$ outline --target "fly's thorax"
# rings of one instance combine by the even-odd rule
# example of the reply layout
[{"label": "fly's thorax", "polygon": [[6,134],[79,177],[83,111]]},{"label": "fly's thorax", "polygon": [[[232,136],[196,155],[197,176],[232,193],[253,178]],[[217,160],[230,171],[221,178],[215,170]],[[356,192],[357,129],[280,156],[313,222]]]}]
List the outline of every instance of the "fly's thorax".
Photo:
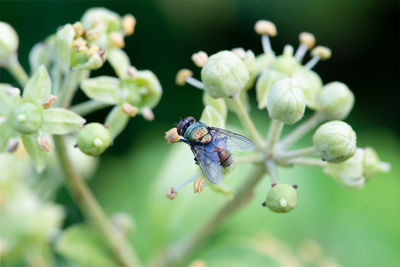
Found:
[{"label": "fly's thorax", "polygon": [[193,124],[185,131],[184,138],[190,142],[197,142],[206,144],[210,142],[212,139],[211,135],[205,125],[199,122],[197,122]]}]

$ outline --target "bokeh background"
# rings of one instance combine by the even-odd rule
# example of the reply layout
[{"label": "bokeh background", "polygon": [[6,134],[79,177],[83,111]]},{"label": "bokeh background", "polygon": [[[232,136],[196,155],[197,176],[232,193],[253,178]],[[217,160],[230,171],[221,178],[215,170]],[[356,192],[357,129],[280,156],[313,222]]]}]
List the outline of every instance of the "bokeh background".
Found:
[{"label": "bokeh background", "polygon": [[[183,236],[213,214],[215,205],[224,202],[224,198],[207,191],[196,197],[188,187],[174,202],[164,198],[165,187],[190,176],[192,163],[184,153],[165,142],[164,133],[182,117],[189,115],[199,117],[202,111],[201,92],[188,86],[178,88],[174,81],[177,70],[186,67],[194,70],[195,76],[199,77],[199,72],[190,59],[191,54],[200,50],[212,54],[220,50],[241,47],[252,50],[257,54],[261,52],[260,38],[253,32],[253,25],[259,19],[269,19],[277,25],[278,36],[272,39],[272,47],[279,53],[287,43],[297,46],[299,32],[308,31],[315,34],[318,44],[329,46],[333,52],[332,59],[317,65],[315,69],[325,82],[338,80],[347,84],[355,94],[356,100],[355,108],[347,120],[357,132],[359,147],[374,146],[382,160],[392,163],[392,171],[388,174],[377,174],[362,191],[351,191],[338,185],[318,169],[296,168],[281,172],[282,179],[299,185],[300,203],[296,210],[286,215],[273,214],[260,206],[265,197],[267,181],[258,187],[254,199],[219,230],[217,235],[188,260],[203,258],[209,266],[274,266],[278,260],[265,261],[273,256],[254,252],[254,239],[274,236],[295,254],[305,239],[311,239],[319,243],[324,255],[345,266],[396,266],[400,261],[400,165],[399,52],[399,1],[365,0],[346,0],[326,1],[320,0],[262,1],[214,0],[189,1],[0,1],[0,20],[12,24],[20,36],[19,58],[27,69],[29,49],[37,42],[56,31],[58,26],[77,21],[88,7],[104,6],[120,14],[132,13],[138,21],[134,36],[127,38],[125,50],[138,69],[150,69],[157,75],[164,89],[162,101],[154,110],[156,118],[152,123],[139,118],[132,120],[113,146],[102,156],[100,167],[89,183],[95,194],[109,215],[117,211],[125,211],[133,216],[137,225],[130,237],[143,259],[147,259],[164,245]],[[64,227],[83,221],[82,216],[62,186],[56,193],[56,202],[65,205],[67,212]],[[266,132],[268,125],[267,111],[258,111],[254,106],[252,113],[260,130]],[[245,170],[234,170],[231,185],[239,184]],[[88,120],[102,121],[109,110],[104,110],[91,115]],[[7,72],[0,70],[0,81],[14,83]],[[111,67],[106,66],[91,75],[112,74]],[[303,139],[303,146],[310,144],[310,135]],[[85,99],[82,93],[74,101]],[[235,118],[230,115],[231,122],[235,123]],[[183,169],[177,173],[174,169]],[[251,95],[254,101],[254,90]]]}]

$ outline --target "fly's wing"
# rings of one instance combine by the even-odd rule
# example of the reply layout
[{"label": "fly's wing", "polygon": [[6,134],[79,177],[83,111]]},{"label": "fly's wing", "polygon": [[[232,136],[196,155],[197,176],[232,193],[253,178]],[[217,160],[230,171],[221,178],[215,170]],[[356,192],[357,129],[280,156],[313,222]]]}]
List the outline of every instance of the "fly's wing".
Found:
[{"label": "fly's wing", "polygon": [[201,145],[192,145],[191,147],[192,151],[196,158],[202,171],[209,181],[215,184],[221,183],[222,177],[222,170],[219,162],[218,153],[213,150],[214,146],[211,144],[205,146]]},{"label": "fly's wing", "polygon": [[242,152],[246,152],[254,150],[254,145],[252,141],[246,137],[224,129],[213,127],[209,127],[209,129],[213,137],[218,138],[218,137],[222,138],[226,137],[226,142],[230,150],[235,151]]}]

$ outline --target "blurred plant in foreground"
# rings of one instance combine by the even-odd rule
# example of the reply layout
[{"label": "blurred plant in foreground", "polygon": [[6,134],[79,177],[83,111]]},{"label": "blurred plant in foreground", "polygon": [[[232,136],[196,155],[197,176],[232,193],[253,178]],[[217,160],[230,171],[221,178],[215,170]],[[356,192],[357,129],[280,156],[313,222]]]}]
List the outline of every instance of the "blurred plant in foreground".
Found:
[{"label": "blurred plant in foreground", "polygon": [[[270,44],[270,37],[276,36],[277,32],[275,25],[271,22],[263,20],[255,23],[255,32],[261,36],[264,53],[256,57],[251,50],[246,51],[240,48],[219,52],[209,57],[204,51],[193,54],[192,59],[196,66],[201,67],[201,81],[192,77],[193,73],[187,69],[180,70],[175,78],[178,85],[189,84],[204,91],[203,101],[205,106],[200,121],[208,125],[224,128],[228,109],[238,116],[244,129],[250,136],[256,147],[255,152],[247,155],[235,156],[234,164],[253,163],[252,171],[230,200],[205,224],[195,233],[171,245],[159,261],[165,264],[179,263],[201,243],[212,235],[219,226],[234,212],[247,202],[254,188],[267,173],[270,177],[271,185],[267,190],[266,200],[262,205],[277,213],[285,213],[294,209],[298,203],[297,186],[282,183],[278,173],[279,167],[290,167],[297,164],[322,168],[328,174],[345,187],[359,189],[363,188],[366,182],[376,171],[388,171],[391,165],[380,161],[375,151],[371,148],[358,148],[355,133],[351,126],[341,120],[347,117],[354,105],[354,95],[346,85],[340,82],[333,82],[323,85],[321,78],[311,69],[321,60],[327,60],[331,55],[330,49],[322,46],[315,47],[315,38],[313,34],[304,32],[299,35],[300,44],[296,52],[291,45],[286,45],[282,55],[275,55]],[[266,109],[271,120],[268,135],[264,138],[260,133],[249,114],[250,107],[248,101],[247,91],[255,85],[258,109]],[[292,150],[288,149],[306,134],[322,123],[312,137],[313,146]],[[303,117],[306,107],[314,111],[313,115],[300,124],[284,138],[280,138],[283,127],[300,121]],[[192,178],[175,187],[168,188],[167,197],[171,199],[176,198],[183,185],[187,184]],[[167,142],[173,143],[181,140],[175,127],[166,133]],[[200,183],[198,178],[193,185],[194,193],[200,193],[209,183]],[[233,192],[225,186],[217,184],[208,186],[216,192]],[[307,50],[311,50],[311,58],[304,66],[302,62]]]},{"label": "blurred plant in foreground", "polygon": [[[120,214],[109,220],[82,178],[91,174],[96,166],[95,161],[87,156],[98,156],[106,150],[125,127],[131,117],[141,114],[147,120],[155,119],[152,110],[160,100],[163,91],[157,78],[150,70],[136,70],[123,50],[125,37],[133,34],[137,22],[131,14],[121,16],[104,8],[93,8],[86,11],[80,21],[59,27],[57,31],[31,49],[29,60],[32,76],[28,75],[18,61],[18,35],[9,24],[0,21],[0,66],[8,70],[17,81],[23,90],[8,84],[0,84],[0,152],[17,152],[24,156],[2,155],[1,162],[4,166],[0,181],[0,213],[2,224],[0,243],[1,263],[8,266],[18,264],[34,266],[55,266],[50,241],[54,240],[56,251],[73,264],[83,265],[110,266],[114,265],[131,266],[140,264],[135,252],[126,239],[126,235],[133,221],[128,215]],[[90,222],[72,226],[61,232],[59,228],[65,214],[62,207],[51,203],[55,191],[61,182],[56,179],[63,175],[71,193],[77,204]],[[103,124],[94,122],[87,124],[83,116],[108,106],[113,106]],[[90,71],[101,68],[106,61],[113,67],[118,77],[104,76],[89,78]],[[70,106],[79,86],[90,100]],[[27,154],[31,158],[40,176],[30,173]],[[30,182],[33,186],[27,187],[27,177],[33,177]],[[97,227],[91,229],[89,223]],[[78,148],[72,148],[74,142]]]}]

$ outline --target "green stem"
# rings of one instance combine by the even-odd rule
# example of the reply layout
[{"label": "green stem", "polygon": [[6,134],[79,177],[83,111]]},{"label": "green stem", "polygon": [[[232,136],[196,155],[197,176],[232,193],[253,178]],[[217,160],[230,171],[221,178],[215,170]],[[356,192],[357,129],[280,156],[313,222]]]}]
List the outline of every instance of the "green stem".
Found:
[{"label": "green stem", "polygon": [[295,158],[288,160],[278,161],[276,162],[280,165],[288,165],[295,164],[307,166],[318,167],[322,167],[326,166],[327,163],[321,160],[322,159],[312,158]]},{"label": "green stem", "polygon": [[284,125],[284,123],[280,121],[276,120],[272,120],[270,126],[268,136],[266,142],[265,147],[267,150],[271,150],[279,139],[280,136]]},{"label": "green stem", "polygon": [[71,107],[71,110],[77,113],[82,116],[85,116],[93,112],[104,108],[110,106],[110,104],[99,102],[95,100],[88,100],[88,101],[75,105]]},{"label": "green stem", "polygon": [[228,202],[219,210],[215,214],[207,223],[203,225],[193,234],[174,244],[169,247],[156,265],[157,266],[166,266],[177,265],[189,255],[193,251],[213,235],[229,216],[240,209],[249,199],[252,191],[265,174],[265,169],[263,165],[255,165],[248,177],[233,198],[233,199]]},{"label": "green stem", "polygon": [[288,147],[300,139],[308,132],[318,125],[320,123],[325,120],[325,116],[320,112],[315,112],[313,115],[301,124],[295,129],[293,131],[283,138],[281,142],[279,142],[279,146],[282,150],[283,149]]},{"label": "green stem", "polygon": [[65,175],[70,190],[73,195],[76,202],[81,208],[85,215],[87,215],[94,225],[98,228],[105,240],[109,243],[110,247],[121,266],[129,267],[139,265],[139,260],[130,246],[120,232],[113,228],[113,227],[108,220],[106,215],[101,208],[88,187],[85,183],[81,176],[77,173],[72,164],[67,153],[63,136],[54,135],[54,140],[56,151],[60,161],[61,167]]},{"label": "green stem", "polygon": [[244,128],[248,131],[252,138],[256,146],[261,150],[264,145],[264,141],[249,115],[244,105],[240,99],[240,94],[236,94],[232,99],[236,107],[236,113],[238,116]]},{"label": "green stem", "polygon": [[279,183],[278,169],[276,164],[275,162],[271,160],[267,160],[265,163],[265,166],[269,174],[270,174],[271,184],[278,183]]},{"label": "green stem", "polygon": [[234,164],[254,163],[261,163],[265,157],[264,155],[256,152],[257,153],[253,153],[245,155],[238,155],[234,157]]},{"label": "green stem", "polygon": [[57,102],[58,106],[65,108],[68,108],[76,91],[78,87],[79,82],[78,79],[80,74],[79,71],[75,71],[71,70],[66,73],[66,74],[64,78],[63,85],[60,92],[59,93],[60,95]]},{"label": "green stem", "polygon": [[20,85],[22,87],[24,87],[28,81],[29,80],[29,76],[28,75],[23,68],[20,63],[17,57],[17,54],[11,56],[7,62],[6,62],[5,66],[11,74],[17,81]]},{"label": "green stem", "polygon": [[295,150],[282,152],[277,154],[274,157],[274,159],[278,161],[291,159],[294,158],[298,157],[311,156],[315,154],[314,149],[313,147],[306,147],[308,148],[303,148]]}]

